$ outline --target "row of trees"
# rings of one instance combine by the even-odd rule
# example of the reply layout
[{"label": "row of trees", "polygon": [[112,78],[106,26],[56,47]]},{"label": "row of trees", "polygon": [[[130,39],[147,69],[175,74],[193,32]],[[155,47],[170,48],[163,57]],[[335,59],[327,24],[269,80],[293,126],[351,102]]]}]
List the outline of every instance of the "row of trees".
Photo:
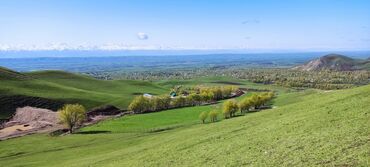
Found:
[{"label": "row of trees", "polygon": [[200,100],[206,101],[219,100],[227,98],[234,92],[236,92],[239,88],[235,86],[217,86],[209,87],[203,86],[199,85],[201,86],[189,87],[185,87],[179,86],[175,87],[173,91],[174,91],[179,95],[190,95],[197,96],[197,95],[201,96],[202,99],[197,98]]},{"label": "row of trees", "polygon": [[171,108],[176,108],[180,107],[200,105],[227,98],[231,97],[238,88],[233,86],[222,86],[218,87],[199,87],[187,91],[191,93],[187,96],[181,95],[174,98],[170,98],[169,96],[156,96],[149,98],[142,96],[138,96],[133,99],[128,108],[130,110],[136,113],[141,113],[157,111],[165,110]]},{"label": "row of trees", "polygon": [[210,120],[210,122],[215,122],[219,119],[218,118],[219,113],[216,111],[212,111],[208,112],[203,112],[199,115],[199,119],[203,122],[201,123],[205,123],[208,117]]},{"label": "row of trees", "polygon": [[[245,98],[238,102],[235,100],[228,100],[223,103],[222,113],[225,119],[230,118],[235,116],[238,111],[240,111],[242,115],[243,113],[248,112],[253,109],[256,110],[260,109],[263,106],[268,102],[274,97],[274,93],[272,92],[263,92],[265,93],[256,94],[252,94],[254,95]],[[210,121],[211,122],[217,122],[219,113],[214,110],[210,112],[204,112],[200,113],[199,118],[203,124],[204,124],[209,117]]]},{"label": "row of trees", "polygon": [[238,102],[235,100],[227,100],[223,105],[223,114],[225,118],[230,118],[235,116],[237,111],[239,110],[242,114],[246,112],[248,112],[252,109],[258,110],[257,109],[264,105],[274,97],[274,93],[272,92],[264,92],[266,93],[254,94],[252,96],[244,98],[244,99],[239,102]]},{"label": "row of trees", "polygon": [[164,110],[170,108],[171,108],[171,98],[167,96],[158,96],[150,98],[149,98],[142,96],[136,96],[130,104],[128,108],[130,110],[136,113],[141,113],[145,112],[154,111]]}]

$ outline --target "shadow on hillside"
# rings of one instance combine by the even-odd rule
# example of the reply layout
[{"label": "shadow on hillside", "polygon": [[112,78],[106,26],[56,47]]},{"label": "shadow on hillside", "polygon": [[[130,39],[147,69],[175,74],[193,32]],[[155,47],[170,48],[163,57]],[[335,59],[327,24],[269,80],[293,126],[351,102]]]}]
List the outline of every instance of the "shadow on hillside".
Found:
[{"label": "shadow on hillside", "polygon": [[81,131],[83,132],[78,132],[75,134],[100,134],[107,133],[111,133],[111,131]]}]

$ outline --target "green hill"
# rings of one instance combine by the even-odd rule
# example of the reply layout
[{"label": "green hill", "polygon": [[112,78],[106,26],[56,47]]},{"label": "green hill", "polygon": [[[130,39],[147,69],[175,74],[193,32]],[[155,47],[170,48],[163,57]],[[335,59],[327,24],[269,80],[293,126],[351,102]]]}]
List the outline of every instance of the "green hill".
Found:
[{"label": "green hill", "polygon": [[[369,166],[370,144],[369,140],[370,128],[370,85],[351,89],[332,91],[317,91],[313,90],[285,93],[280,93],[275,100],[273,109],[256,112],[214,123],[200,124],[197,117],[199,112],[214,108],[197,107],[169,110],[162,112],[130,116],[106,121],[96,125],[82,129],[83,133],[59,137],[51,137],[45,134],[32,135],[0,142],[0,166]],[[183,124],[180,118],[185,118],[187,123]],[[190,116],[193,111],[195,116]]]},{"label": "green hill", "polygon": [[3,67],[0,67],[0,81],[3,80],[14,80],[25,79],[26,77],[25,75],[11,70]]},{"label": "green hill", "polygon": [[[150,82],[140,81],[131,81],[127,80],[117,81],[107,81],[99,80],[86,76],[80,75],[59,71],[46,71],[27,73],[18,73],[3,68],[0,72],[1,80],[0,93],[1,97],[6,96],[6,98],[0,98],[0,114],[0,118],[6,118],[15,111],[14,103],[18,103],[18,101],[23,100],[15,97],[19,95],[29,97],[27,101],[24,105],[38,103],[32,100],[33,98],[44,99],[47,101],[56,101],[66,103],[79,103],[84,105],[85,107],[90,108],[102,105],[109,104],[115,105],[123,109],[127,107],[134,95],[145,93],[158,94],[167,93],[169,89]],[[53,109],[56,107],[45,105],[41,105],[44,107]],[[7,101],[1,101],[5,99]]]}]

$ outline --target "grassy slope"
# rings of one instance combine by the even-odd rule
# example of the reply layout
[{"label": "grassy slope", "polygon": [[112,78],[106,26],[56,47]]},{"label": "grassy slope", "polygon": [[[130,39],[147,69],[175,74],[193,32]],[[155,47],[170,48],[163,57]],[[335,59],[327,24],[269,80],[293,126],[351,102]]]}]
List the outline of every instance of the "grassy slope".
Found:
[{"label": "grassy slope", "polygon": [[[156,94],[168,93],[169,90],[154,83],[141,81],[106,81],[98,80],[85,76],[56,71],[44,71],[25,74],[30,78],[21,80],[9,78],[1,80],[0,85],[0,95],[23,95],[40,97],[63,101],[69,103],[80,103],[89,108],[107,104],[112,104],[125,109],[135,94],[149,93]],[[8,116],[9,111],[0,113],[0,118]],[[5,109],[0,107],[0,111]]]},{"label": "grassy slope", "polygon": [[22,74],[11,70],[3,67],[0,67],[0,81],[2,80],[6,80],[10,79],[12,80],[21,79],[25,78],[25,75]]},{"label": "grassy slope", "polygon": [[[182,127],[160,132],[140,131],[148,127],[141,118],[130,122],[136,125],[130,127],[141,129],[131,134],[124,124],[112,124],[110,129],[115,129],[117,133],[91,134],[79,134],[61,137],[49,137],[45,135],[34,135],[0,142],[0,166],[18,166],[22,165],[37,166],[169,166],[238,166],[246,165],[255,166],[331,166],[335,165],[344,166],[369,166],[370,144],[370,86],[330,92],[311,92],[290,93],[282,95],[276,99],[276,108],[210,124],[200,124]],[[159,119],[164,117],[155,118],[155,114],[147,114],[148,119]],[[184,111],[179,109],[178,111],[170,110],[166,112],[180,112]],[[143,115],[134,115],[131,120]]]}]

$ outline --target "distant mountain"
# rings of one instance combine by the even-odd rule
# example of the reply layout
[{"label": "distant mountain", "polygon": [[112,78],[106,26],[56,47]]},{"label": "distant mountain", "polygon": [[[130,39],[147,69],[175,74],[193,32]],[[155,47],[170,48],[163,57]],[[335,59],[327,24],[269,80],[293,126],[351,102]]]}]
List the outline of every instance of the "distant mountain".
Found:
[{"label": "distant mountain", "polygon": [[330,54],[324,56],[317,59],[312,60],[307,63],[306,64],[297,66],[292,69],[307,71],[330,70],[341,71],[363,70],[370,70],[370,58],[366,60],[359,59],[355,59],[345,56],[337,54]]}]

